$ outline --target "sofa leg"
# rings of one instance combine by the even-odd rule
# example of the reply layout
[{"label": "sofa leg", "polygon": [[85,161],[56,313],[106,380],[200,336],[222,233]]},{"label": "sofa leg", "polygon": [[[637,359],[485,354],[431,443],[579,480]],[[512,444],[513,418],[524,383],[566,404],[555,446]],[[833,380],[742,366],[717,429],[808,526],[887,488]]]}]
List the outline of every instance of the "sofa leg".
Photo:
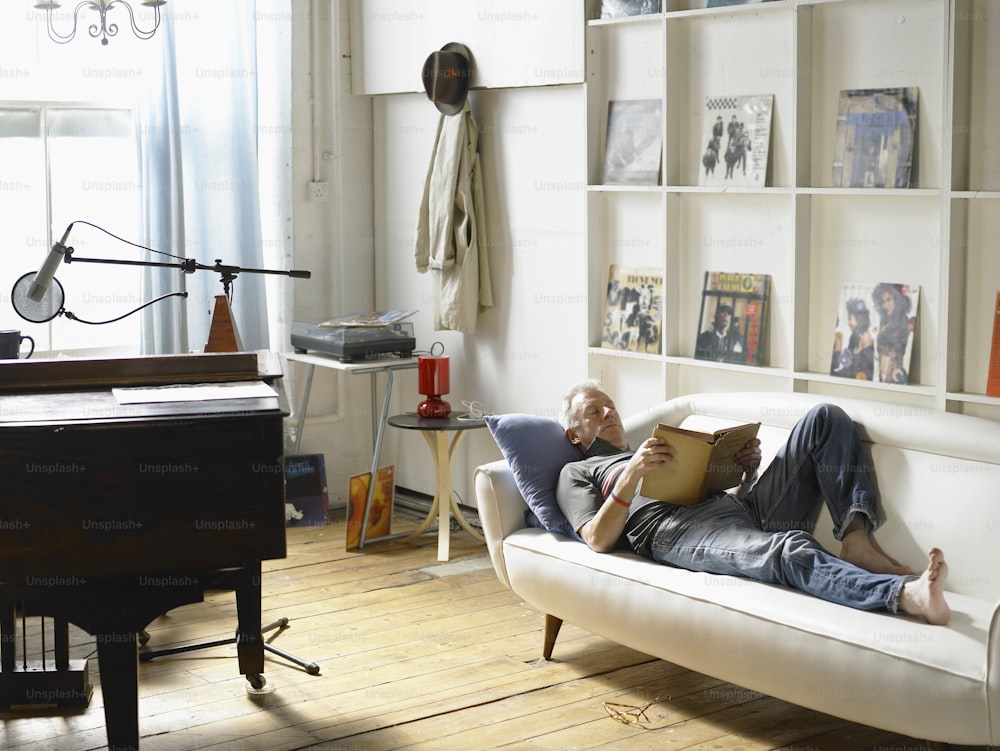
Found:
[{"label": "sofa leg", "polygon": [[551,615],[546,614],[543,653],[544,660],[550,660],[553,649],[561,627],[563,620]]}]

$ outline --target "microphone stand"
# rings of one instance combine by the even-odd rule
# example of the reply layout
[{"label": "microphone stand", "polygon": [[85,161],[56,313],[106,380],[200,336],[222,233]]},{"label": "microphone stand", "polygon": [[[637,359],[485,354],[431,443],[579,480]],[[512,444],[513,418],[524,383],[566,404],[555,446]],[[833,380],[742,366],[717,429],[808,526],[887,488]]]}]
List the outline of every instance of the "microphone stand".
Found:
[{"label": "microphone stand", "polygon": [[224,295],[216,297],[216,304],[212,320],[208,342],[204,352],[234,352],[241,351],[242,347],[230,307],[232,292],[232,284],[240,273],[280,275],[296,278],[311,279],[311,272],[307,270],[285,270],[246,268],[222,263],[221,259],[217,259],[214,265],[206,265],[191,259],[184,259],[178,262],[167,262],[88,258],[75,257],[73,247],[65,247],[63,261],[67,264],[77,262],[180,269],[187,275],[199,270],[212,271],[220,274]]},{"label": "microphone stand", "polygon": [[[204,352],[236,352],[242,350],[229,305],[232,284],[240,273],[280,275],[296,278],[312,278],[309,270],[281,270],[245,268],[225,264],[219,259],[211,266],[199,263],[192,259],[183,259],[178,262],[141,261],[74,257],[74,248],[64,247],[64,263],[80,262],[163,268],[178,268],[188,275],[198,270],[213,271],[220,274],[225,294],[217,297],[208,341]],[[142,651],[139,656],[142,661],[149,661],[159,656],[170,655],[239,642],[241,636],[237,633],[237,637],[179,647]],[[303,668],[309,675],[319,675],[320,667],[317,663],[301,658],[277,647],[269,641],[263,641],[263,650],[275,654]],[[268,691],[265,687],[266,680],[259,674],[245,676],[250,684],[249,693],[264,693]],[[222,573],[222,586],[238,592],[236,582],[240,580],[240,572]],[[289,621],[288,617],[282,617],[269,624],[261,627],[262,634],[278,628],[279,634],[288,627]],[[139,636],[141,644],[145,645],[150,637],[144,628]]]}]

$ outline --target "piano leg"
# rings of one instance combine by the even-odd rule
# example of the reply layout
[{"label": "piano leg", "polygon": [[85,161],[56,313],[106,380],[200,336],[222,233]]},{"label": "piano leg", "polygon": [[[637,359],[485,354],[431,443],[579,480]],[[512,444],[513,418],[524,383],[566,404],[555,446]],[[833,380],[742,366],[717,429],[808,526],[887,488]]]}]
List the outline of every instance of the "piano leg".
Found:
[{"label": "piano leg", "polygon": [[139,751],[138,694],[138,649],[135,631],[127,633],[101,633],[96,635],[100,678],[103,695],[105,716],[109,751]]},{"label": "piano leg", "polygon": [[0,593],[0,673],[11,673],[15,670],[16,656],[16,607],[14,599]]},{"label": "piano leg", "polygon": [[246,678],[252,688],[258,691],[263,689],[266,681],[263,675],[264,669],[264,644],[261,625],[262,591],[261,582],[262,574],[260,561],[242,568],[236,575],[234,588],[236,597],[238,622],[236,638],[239,670]]}]

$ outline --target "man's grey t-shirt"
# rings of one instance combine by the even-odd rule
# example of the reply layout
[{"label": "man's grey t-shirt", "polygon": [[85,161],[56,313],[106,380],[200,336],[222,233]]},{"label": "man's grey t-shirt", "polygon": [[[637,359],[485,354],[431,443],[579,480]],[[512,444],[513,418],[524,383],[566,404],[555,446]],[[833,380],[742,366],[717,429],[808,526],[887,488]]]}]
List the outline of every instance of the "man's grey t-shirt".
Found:
[{"label": "man's grey t-shirt", "polygon": [[[557,501],[566,518],[577,532],[594,517],[614,487],[615,482],[635,452],[630,449],[624,451],[598,437],[587,450],[581,460],[567,464],[562,469],[557,487]],[[676,511],[676,505],[636,495],[632,502],[622,536],[618,539],[617,548],[630,549],[641,555],[649,557],[649,548],[656,531],[662,521]]]}]

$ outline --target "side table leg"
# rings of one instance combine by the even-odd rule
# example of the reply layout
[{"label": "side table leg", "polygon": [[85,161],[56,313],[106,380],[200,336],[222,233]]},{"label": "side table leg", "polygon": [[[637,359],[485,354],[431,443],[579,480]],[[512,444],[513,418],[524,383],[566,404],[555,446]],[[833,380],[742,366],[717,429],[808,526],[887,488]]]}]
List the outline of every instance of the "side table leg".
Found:
[{"label": "side table leg", "polygon": [[298,419],[295,434],[293,453],[297,455],[300,451],[301,440],[304,427],[315,367],[313,364],[307,364],[307,370],[306,381],[300,403]]},{"label": "side table leg", "polygon": [[[485,543],[485,537],[475,530],[466,520],[460,509],[457,499],[452,486],[452,491],[449,495],[448,502],[456,520],[460,526],[468,532],[478,542]],[[452,441],[448,453],[449,475],[449,482],[452,483],[451,476],[451,468],[453,465],[455,453],[458,446],[465,434],[465,431],[457,431]]]},{"label": "side table leg", "polygon": [[362,519],[358,548],[363,549],[367,541],[368,524],[376,482],[379,460],[385,425],[387,420],[393,382],[393,371],[390,367],[385,372],[386,378],[385,391],[381,410],[374,439],[373,454],[369,482]]},{"label": "side table leg", "polygon": [[438,530],[438,561],[448,561],[450,556],[450,516],[452,500],[451,458],[446,430],[434,431],[435,437],[436,486],[437,490],[439,511]]}]

